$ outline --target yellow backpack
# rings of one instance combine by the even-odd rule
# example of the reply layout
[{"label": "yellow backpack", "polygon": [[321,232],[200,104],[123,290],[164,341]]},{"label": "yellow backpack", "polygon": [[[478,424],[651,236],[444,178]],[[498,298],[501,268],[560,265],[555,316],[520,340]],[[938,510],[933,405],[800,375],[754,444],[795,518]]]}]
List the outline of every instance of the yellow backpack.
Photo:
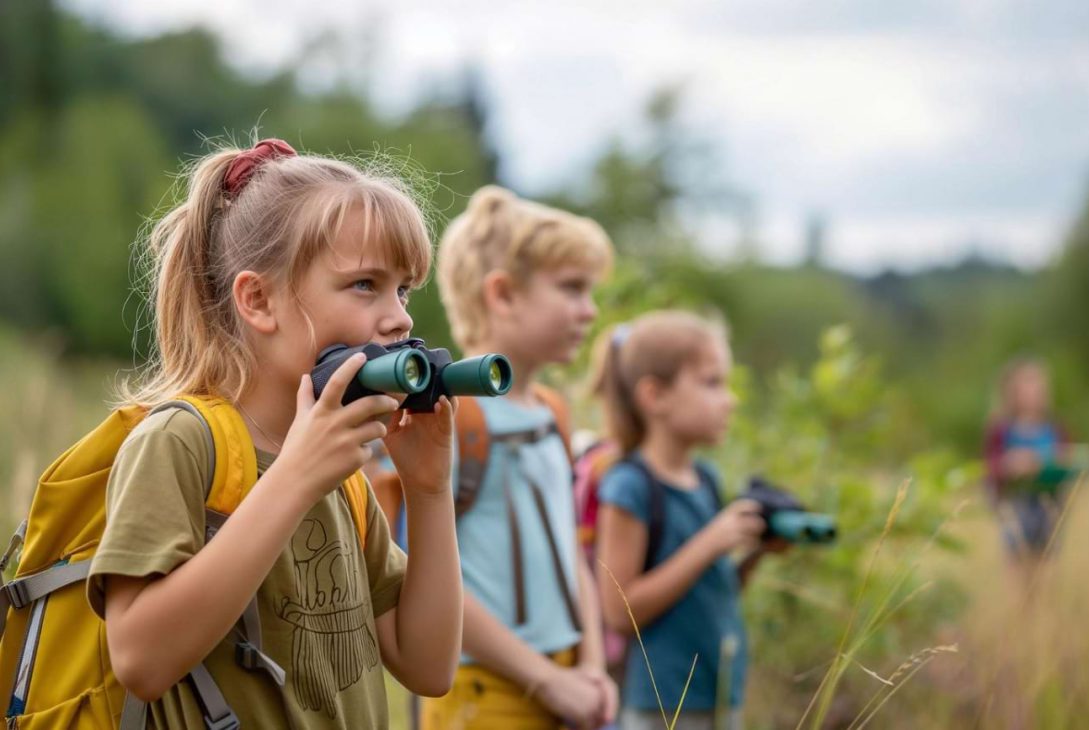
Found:
[{"label": "yellow backpack", "polygon": [[[144,728],[147,706],[125,692],[113,673],[108,655],[104,623],[91,609],[86,598],[86,578],[105,526],[106,486],[117,452],[130,432],[150,411],[136,406],[115,410],[101,424],[61,455],[40,477],[28,518],[21,524],[0,561],[0,707],[4,708],[8,730]],[[257,466],[254,445],[236,408],[220,398],[184,396],[158,407],[187,409],[206,425],[212,459],[211,479],[206,491],[207,539],[211,538],[257,480]],[[241,639],[236,646],[236,659],[245,669],[265,671],[282,686],[284,671],[262,653],[257,605],[254,599],[240,619]],[[206,726],[215,730],[238,728],[238,721],[202,664],[188,676],[204,708]],[[360,540],[364,545],[368,488],[358,471],[343,484]],[[13,580],[3,584],[2,571],[21,546],[19,565]]]}]

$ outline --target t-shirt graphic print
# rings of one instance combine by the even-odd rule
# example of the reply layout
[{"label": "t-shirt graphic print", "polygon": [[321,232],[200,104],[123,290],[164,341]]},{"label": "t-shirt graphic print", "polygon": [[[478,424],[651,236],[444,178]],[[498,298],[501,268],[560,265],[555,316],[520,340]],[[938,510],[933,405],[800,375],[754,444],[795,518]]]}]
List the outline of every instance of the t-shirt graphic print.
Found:
[{"label": "t-shirt graphic print", "polygon": [[351,577],[362,574],[355,545],[328,539],[329,532],[319,519],[306,519],[296,533],[291,545],[295,574],[295,596],[281,596],[277,613],[280,618],[292,625],[292,689],[300,705],[305,709],[323,712],[333,719],[337,713],[336,694],[359,681],[364,672],[374,670],[380,659],[377,642],[366,619],[371,613],[370,600],[366,587]]}]

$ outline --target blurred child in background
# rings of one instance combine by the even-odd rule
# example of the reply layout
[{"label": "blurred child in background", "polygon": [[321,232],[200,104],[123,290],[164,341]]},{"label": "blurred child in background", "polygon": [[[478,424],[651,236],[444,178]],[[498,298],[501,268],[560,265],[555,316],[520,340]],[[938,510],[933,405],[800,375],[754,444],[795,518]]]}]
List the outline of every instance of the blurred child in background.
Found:
[{"label": "blurred child in background", "polygon": [[986,430],[985,449],[989,496],[998,513],[1006,546],[1013,557],[1031,558],[1041,556],[1049,544],[1061,507],[1061,485],[1070,475],[1070,442],[1065,432],[1052,416],[1049,376],[1045,367],[1038,359],[1021,358],[1007,364],[999,380],[997,403]]}]

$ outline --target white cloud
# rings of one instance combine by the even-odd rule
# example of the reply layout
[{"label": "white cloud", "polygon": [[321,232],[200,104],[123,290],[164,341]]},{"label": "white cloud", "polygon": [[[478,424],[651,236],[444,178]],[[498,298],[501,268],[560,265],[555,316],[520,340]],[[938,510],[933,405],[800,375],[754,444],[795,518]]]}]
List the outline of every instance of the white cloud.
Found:
[{"label": "white cloud", "polygon": [[[830,253],[836,263],[853,268],[947,259],[976,247],[1027,266],[1047,260],[1081,197],[1089,153],[1089,47],[1084,43],[1089,13],[1085,0],[1052,0],[1028,5],[1011,0],[928,0],[902,5],[859,0],[814,3],[804,0],[633,2],[518,2],[407,0],[396,5],[339,1],[303,6],[287,1],[146,3],[135,0],[69,0],[77,10],[140,34],[202,22],[228,38],[233,60],[248,68],[266,69],[296,57],[308,41],[331,27],[342,36],[341,66],[371,68],[370,87],[390,109],[407,109],[419,92],[456,80],[466,62],[479,63],[495,106],[493,130],[507,165],[503,172],[523,188],[540,190],[571,183],[611,135],[636,136],[641,106],[653,88],[676,80],[686,83],[686,122],[725,149],[730,178],[756,195],[772,259],[787,259],[798,254],[801,222],[813,210],[823,211],[833,223]],[[334,61],[314,65],[306,79],[318,82]]]}]

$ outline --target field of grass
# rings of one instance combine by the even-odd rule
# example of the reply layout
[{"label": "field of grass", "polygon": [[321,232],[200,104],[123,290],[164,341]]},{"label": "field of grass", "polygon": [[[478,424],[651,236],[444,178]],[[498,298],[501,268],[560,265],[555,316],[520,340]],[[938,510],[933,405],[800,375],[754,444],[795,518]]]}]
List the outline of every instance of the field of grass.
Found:
[{"label": "field of grass", "polygon": [[[826,552],[794,555],[759,572],[745,600],[753,647],[747,722],[751,730],[802,728],[1089,728],[1089,548],[1089,485],[1083,485],[1069,501],[1053,558],[1038,565],[1011,566],[1003,552],[994,520],[972,486],[917,494],[912,484],[900,494],[895,488],[870,496],[871,510],[839,547]],[[105,416],[111,387],[120,368],[116,362],[61,362],[44,342],[30,343],[0,329],[0,375],[7,386],[0,391],[0,525],[4,538],[26,512],[37,474],[67,446]],[[407,698],[391,681],[390,702],[394,730],[406,728]],[[853,491],[837,495],[848,521]],[[932,514],[944,515],[936,531]]]}]

